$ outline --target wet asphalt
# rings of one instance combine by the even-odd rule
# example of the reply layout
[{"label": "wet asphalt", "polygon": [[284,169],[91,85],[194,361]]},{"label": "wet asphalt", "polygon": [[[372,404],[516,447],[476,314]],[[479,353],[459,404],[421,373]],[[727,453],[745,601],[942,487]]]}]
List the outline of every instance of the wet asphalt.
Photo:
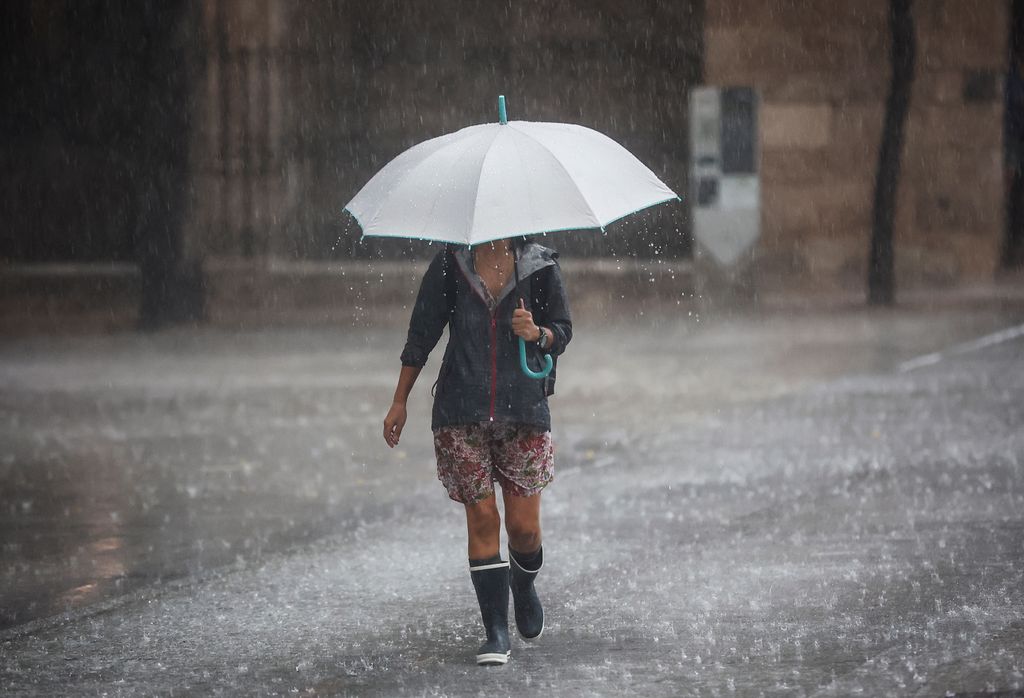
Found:
[{"label": "wet asphalt", "polygon": [[[538,583],[549,614],[545,635],[533,646],[516,640],[508,667],[481,670],[472,664],[480,625],[466,567],[462,516],[435,479],[428,427],[430,379],[417,386],[401,446],[389,452],[379,429],[394,386],[403,333],[399,327],[241,332],[180,330],[148,335],[7,339],[0,346],[0,691],[9,695],[293,694],[350,695],[933,695],[1024,690],[1024,339],[1018,337],[975,349],[948,351],[969,340],[1024,323],[1024,307],[1003,305],[868,312],[860,309],[708,318],[666,306],[632,318],[580,317],[575,341],[561,363],[555,399],[556,480],[544,495],[545,568]],[[939,358],[923,366],[905,362],[935,351]]]}]

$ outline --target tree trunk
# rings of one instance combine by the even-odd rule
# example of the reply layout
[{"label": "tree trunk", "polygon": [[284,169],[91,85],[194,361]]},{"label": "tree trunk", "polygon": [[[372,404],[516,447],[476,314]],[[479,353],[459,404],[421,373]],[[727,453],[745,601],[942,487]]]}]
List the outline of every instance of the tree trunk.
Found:
[{"label": "tree trunk", "polygon": [[1007,269],[1024,268],[1024,0],[1013,0],[1011,7],[1011,18],[1009,34],[1009,68],[1005,88],[1004,131],[1004,151],[1006,212],[1005,235],[1002,253],[1002,266]]},{"label": "tree trunk", "polygon": [[892,305],[895,293],[893,229],[897,197],[905,123],[911,96],[916,51],[914,26],[911,11],[911,0],[890,0],[890,24],[892,73],[880,148],[873,208],[872,234],[868,270],[868,303],[874,305]]}]

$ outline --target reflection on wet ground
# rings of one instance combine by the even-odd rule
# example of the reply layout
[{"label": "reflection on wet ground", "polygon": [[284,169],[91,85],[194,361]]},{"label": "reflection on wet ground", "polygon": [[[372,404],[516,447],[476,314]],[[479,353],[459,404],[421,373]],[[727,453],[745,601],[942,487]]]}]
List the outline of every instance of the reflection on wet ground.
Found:
[{"label": "reflection on wet ground", "polygon": [[[8,626],[94,602],[156,581],[203,574],[222,565],[258,560],[267,552],[344,528],[366,510],[385,510],[402,489],[381,489],[382,471],[366,466],[379,456],[374,395],[385,379],[365,376],[356,358],[345,350],[347,335],[331,332],[302,336],[283,334],[138,337],[83,338],[77,350],[62,342],[5,346],[0,412],[3,416],[2,510],[3,592],[0,596],[0,625]],[[360,343],[368,365],[384,364]]]}]

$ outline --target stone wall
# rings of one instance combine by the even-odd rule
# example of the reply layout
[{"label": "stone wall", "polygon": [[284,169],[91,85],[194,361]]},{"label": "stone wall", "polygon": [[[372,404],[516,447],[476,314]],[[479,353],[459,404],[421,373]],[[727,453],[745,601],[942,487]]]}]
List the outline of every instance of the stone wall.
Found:
[{"label": "stone wall", "polygon": [[[705,82],[714,85],[753,85],[762,91],[762,236],[757,253],[758,276],[762,288],[792,287],[847,291],[864,287],[871,226],[873,189],[890,68],[889,59],[888,0],[707,0],[705,34]],[[1006,68],[1008,9],[1006,1],[916,0],[913,10],[918,44],[916,72],[903,156],[895,235],[898,287],[939,286],[993,278],[1003,231],[1003,195],[1001,182],[1002,82]]]},{"label": "stone wall", "polygon": [[[387,0],[325,0],[311,4],[286,0],[200,0],[207,70],[197,89],[200,97],[193,157],[196,170],[189,248],[197,258],[316,259],[397,254],[406,251],[391,243],[359,244],[360,230],[341,216],[342,207],[383,164],[414,143],[497,117],[497,94],[507,94],[510,118],[575,122],[594,127],[623,143],[680,193],[686,190],[688,158],[686,96],[700,74],[702,16],[698,0],[637,4],[606,0],[528,0],[510,5],[468,0],[440,0],[428,3]],[[627,243],[616,248],[599,236],[559,239],[559,246],[585,254],[660,251],[686,257],[690,247],[684,206],[634,222],[613,227],[610,238],[623,237]]]},{"label": "stone wall", "polygon": [[[354,259],[332,262],[270,259],[254,264],[246,260],[209,259],[205,267],[207,303],[204,324],[230,329],[270,326],[324,326],[347,327],[406,325],[427,262]],[[135,264],[48,264],[0,265],[0,336],[130,330],[138,326],[141,277]],[[637,259],[566,259],[563,269],[575,320],[603,322],[613,307],[629,318],[656,311],[688,315],[697,310],[691,265],[687,260]]]}]

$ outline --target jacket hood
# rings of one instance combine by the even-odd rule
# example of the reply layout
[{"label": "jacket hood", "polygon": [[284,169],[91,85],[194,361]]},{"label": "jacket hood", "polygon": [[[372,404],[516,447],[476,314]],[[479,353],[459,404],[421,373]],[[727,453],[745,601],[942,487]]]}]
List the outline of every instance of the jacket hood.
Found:
[{"label": "jacket hood", "polygon": [[[537,271],[548,266],[556,265],[559,253],[552,249],[533,242],[529,242],[518,249],[518,278],[521,283]],[[480,286],[480,281],[478,275],[470,272],[475,269],[473,261],[472,248],[468,247],[460,247],[454,253],[454,257],[472,286]],[[516,286],[511,278],[495,300],[499,303]],[[478,288],[478,293],[482,290]]]}]

